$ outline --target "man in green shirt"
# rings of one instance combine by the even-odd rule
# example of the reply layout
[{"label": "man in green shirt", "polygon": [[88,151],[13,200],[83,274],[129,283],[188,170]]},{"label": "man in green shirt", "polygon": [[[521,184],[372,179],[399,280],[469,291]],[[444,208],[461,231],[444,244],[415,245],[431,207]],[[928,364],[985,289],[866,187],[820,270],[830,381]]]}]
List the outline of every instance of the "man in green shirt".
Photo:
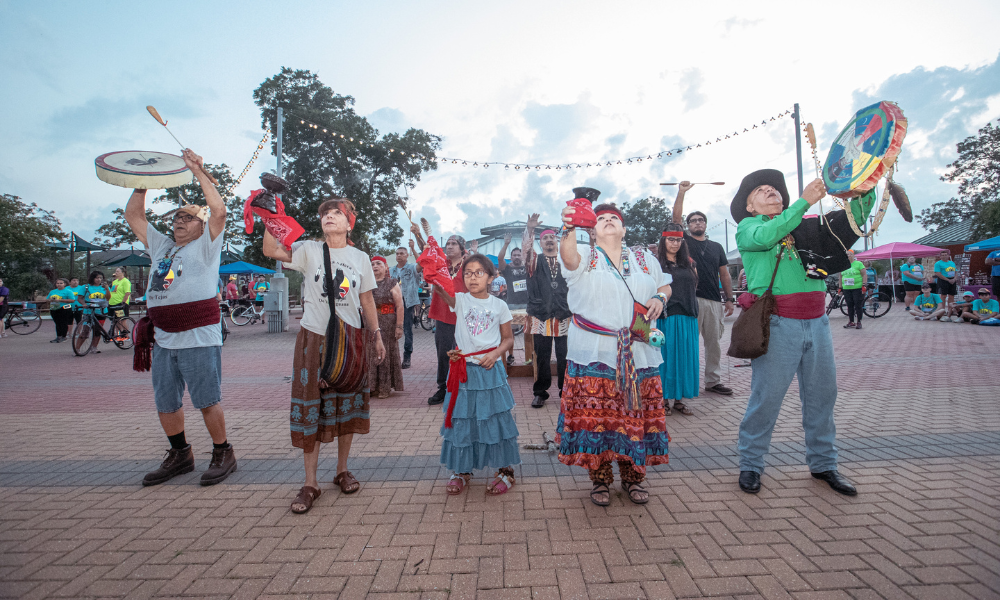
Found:
[{"label": "man in green shirt", "polygon": [[[833,415],[837,394],[835,357],[828,319],[825,312],[825,284],[822,274],[809,275],[789,235],[802,223],[805,212],[826,195],[823,181],[817,178],[805,188],[800,198],[790,205],[783,173],[773,169],[764,169],[745,176],[731,205],[731,213],[737,224],[736,240],[747,274],[749,294],[763,295],[774,275],[773,291],[777,312],[770,317],[769,351],[752,361],[751,393],[739,431],[740,488],[747,493],[758,493],[772,434],[783,400],[793,379],[798,376],[807,461],[813,477],[826,481],[838,494],[857,495],[855,487],[837,471],[836,430]],[[870,192],[849,202],[855,222],[864,222],[875,202],[875,194]]]},{"label": "man in green shirt", "polygon": [[851,264],[850,268],[841,274],[841,286],[848,309],[849,322],[843,327],[862,329],[863,306],[864,298],[863,287],[866,282],[866,270],[863,263],[855,259],[855,254],[853,250],[848,250],[847,254]]}]

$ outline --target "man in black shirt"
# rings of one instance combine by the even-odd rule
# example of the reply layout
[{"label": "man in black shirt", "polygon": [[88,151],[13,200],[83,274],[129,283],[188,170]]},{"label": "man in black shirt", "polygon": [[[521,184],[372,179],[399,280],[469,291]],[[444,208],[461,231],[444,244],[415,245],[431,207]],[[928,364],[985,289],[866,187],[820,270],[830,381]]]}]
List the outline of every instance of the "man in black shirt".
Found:
[{"label": "man in black shirt", "polygon": [[[698,305],[698,326],[706,347],[705,390],[724,395],[732,395],[732,390],[721,383],[721,371],[720,367],[721,351],[720,341],[724,330],[723,315],[732,316],[734,309],[732,283],[727,266],[728,262],[723,246],[707,238],[707,217],[701,211],[693,211],[687,215],[687,232],[685,236],[691,256],[697,262],[698,280],[696,293]],[[678,193],[673,209],[673,222],[681,225],[683,218],[683,202],[685,194],[695,185],[683,180],[678,187]],[[720,279],[725,295],[725,305],[720,292]]]}]

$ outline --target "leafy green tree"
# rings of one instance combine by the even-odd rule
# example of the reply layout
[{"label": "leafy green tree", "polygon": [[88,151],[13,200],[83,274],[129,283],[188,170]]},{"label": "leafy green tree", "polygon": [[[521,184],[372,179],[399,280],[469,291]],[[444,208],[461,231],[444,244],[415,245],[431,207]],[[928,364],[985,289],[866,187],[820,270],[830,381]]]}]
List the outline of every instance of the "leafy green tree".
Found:
[{"label": "leafy green tree", "polygon": [[[440,148],[440,137],[412,127],[402,135],[394,133],[382,135],[354,110],[354,98],[335,93],[308,70],[294,70],[283,67],[280,73],[265,80],[253,93],[254,100],[261,110],[262,122],[276,132],[276,108],[284,107],[283,142],[284,177],[290,184],[289,192],[283,198],[287,212],[305,228],[305,237],[319,237],[323,234],[315,213],[321,201],[333,197],[349,197],[356,205],[358,218],[351,236],[355,244],[368,253],[384,243],[398,244],[404,232],[396,222],[400,187],[413,188],[423,172],[437,168],[435,152]],[[260,251],[263,229],[258,224],[250,237],[251,245],[258,250],[248,250],[250,257]],[[321,125],[316,128],[309,126],[308,121]],[[272,141],[272,151],[276,153],[276,144]]]},{"label": "leafy green tree", "polygon": [[24,203],[20,197],[3,193],[0,197],[0,240],[0,273],[7,287],[11,289],[12,298],[28,298],[35,289],[48,291],[50,283],[42,271],[50,266],[53,252],[45,243],[62,241],[65,236],[61,229],[61,224],[52,212],[40,208],[34,203]]},{"label": "leafy green tree", "polygon": [[671,207],[667,206],[665,199],[656,197],[648,197],[634,202],[624,202],[620,207],[623,214],[626,226],[625,242],[629,246],[655,244],[659,242],[663,228],[671,219]]},{"label": "leafy green tree", "polygon": [[[138,240],[125,220],[123,208],[115,208],[112,212],[114,220],[99,227],[96,231],[98,237],[93,241],[97,244],[109,248],[116,248],[138,243]],[[146,212],[147,221],[162,233],[168,233],[169,227],[162,218],[147,207]]]},{"label": "leafy green tree", "polygon": [[940,177],[943,182],[959,182],[958,197],[934,204],[930,208],[922,210],[917,219],[923,227],[932,231],[969,219],[974,219],[973,235],[976,240],[1000,234],[1000,128],[988,123],[984,128],[980,129],[977,136],[971,136],[957,144],[958,158],[947,166],[951,171]]}]

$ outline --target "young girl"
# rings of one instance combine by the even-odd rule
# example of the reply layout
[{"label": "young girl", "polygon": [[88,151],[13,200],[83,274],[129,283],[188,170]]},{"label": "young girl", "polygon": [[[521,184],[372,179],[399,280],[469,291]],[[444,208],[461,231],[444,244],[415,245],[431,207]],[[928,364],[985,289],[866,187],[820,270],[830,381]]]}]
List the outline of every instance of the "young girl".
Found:
[{"label": "young girl", "polygon": [[455,338],[458,349],[448,352],[451,358],[444,409],[446,416],[441,432],[442,438],[441,462],[453,472],[446,489],[449,495],[459,495],[471,479],[473,470],[488,467],[499,469],[486,489],[489,495],[499,495],[507,492],[515,483],[512,466],[521,462],[517,443],[518,431],[512,415],[514,401],[500,357],[513,348],[512,317],[506,303],[488,293],[497,271],[491,261],[480,253],[467,257],[462,266],[464,283],[469,292],[449,296],[439,284],[434,285],[435,291],[457,315]]}]

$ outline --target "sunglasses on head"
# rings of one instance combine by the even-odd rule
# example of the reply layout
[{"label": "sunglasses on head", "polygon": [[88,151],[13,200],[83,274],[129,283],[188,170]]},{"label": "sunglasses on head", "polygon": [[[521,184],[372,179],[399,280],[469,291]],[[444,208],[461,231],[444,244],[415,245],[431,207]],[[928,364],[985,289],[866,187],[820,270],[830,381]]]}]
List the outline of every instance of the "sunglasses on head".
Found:
[{"label": "sunglasses on head", "polygon": [[977,294],[980,296],[990,296],[991,294],[987,292],[981,292]]}]

